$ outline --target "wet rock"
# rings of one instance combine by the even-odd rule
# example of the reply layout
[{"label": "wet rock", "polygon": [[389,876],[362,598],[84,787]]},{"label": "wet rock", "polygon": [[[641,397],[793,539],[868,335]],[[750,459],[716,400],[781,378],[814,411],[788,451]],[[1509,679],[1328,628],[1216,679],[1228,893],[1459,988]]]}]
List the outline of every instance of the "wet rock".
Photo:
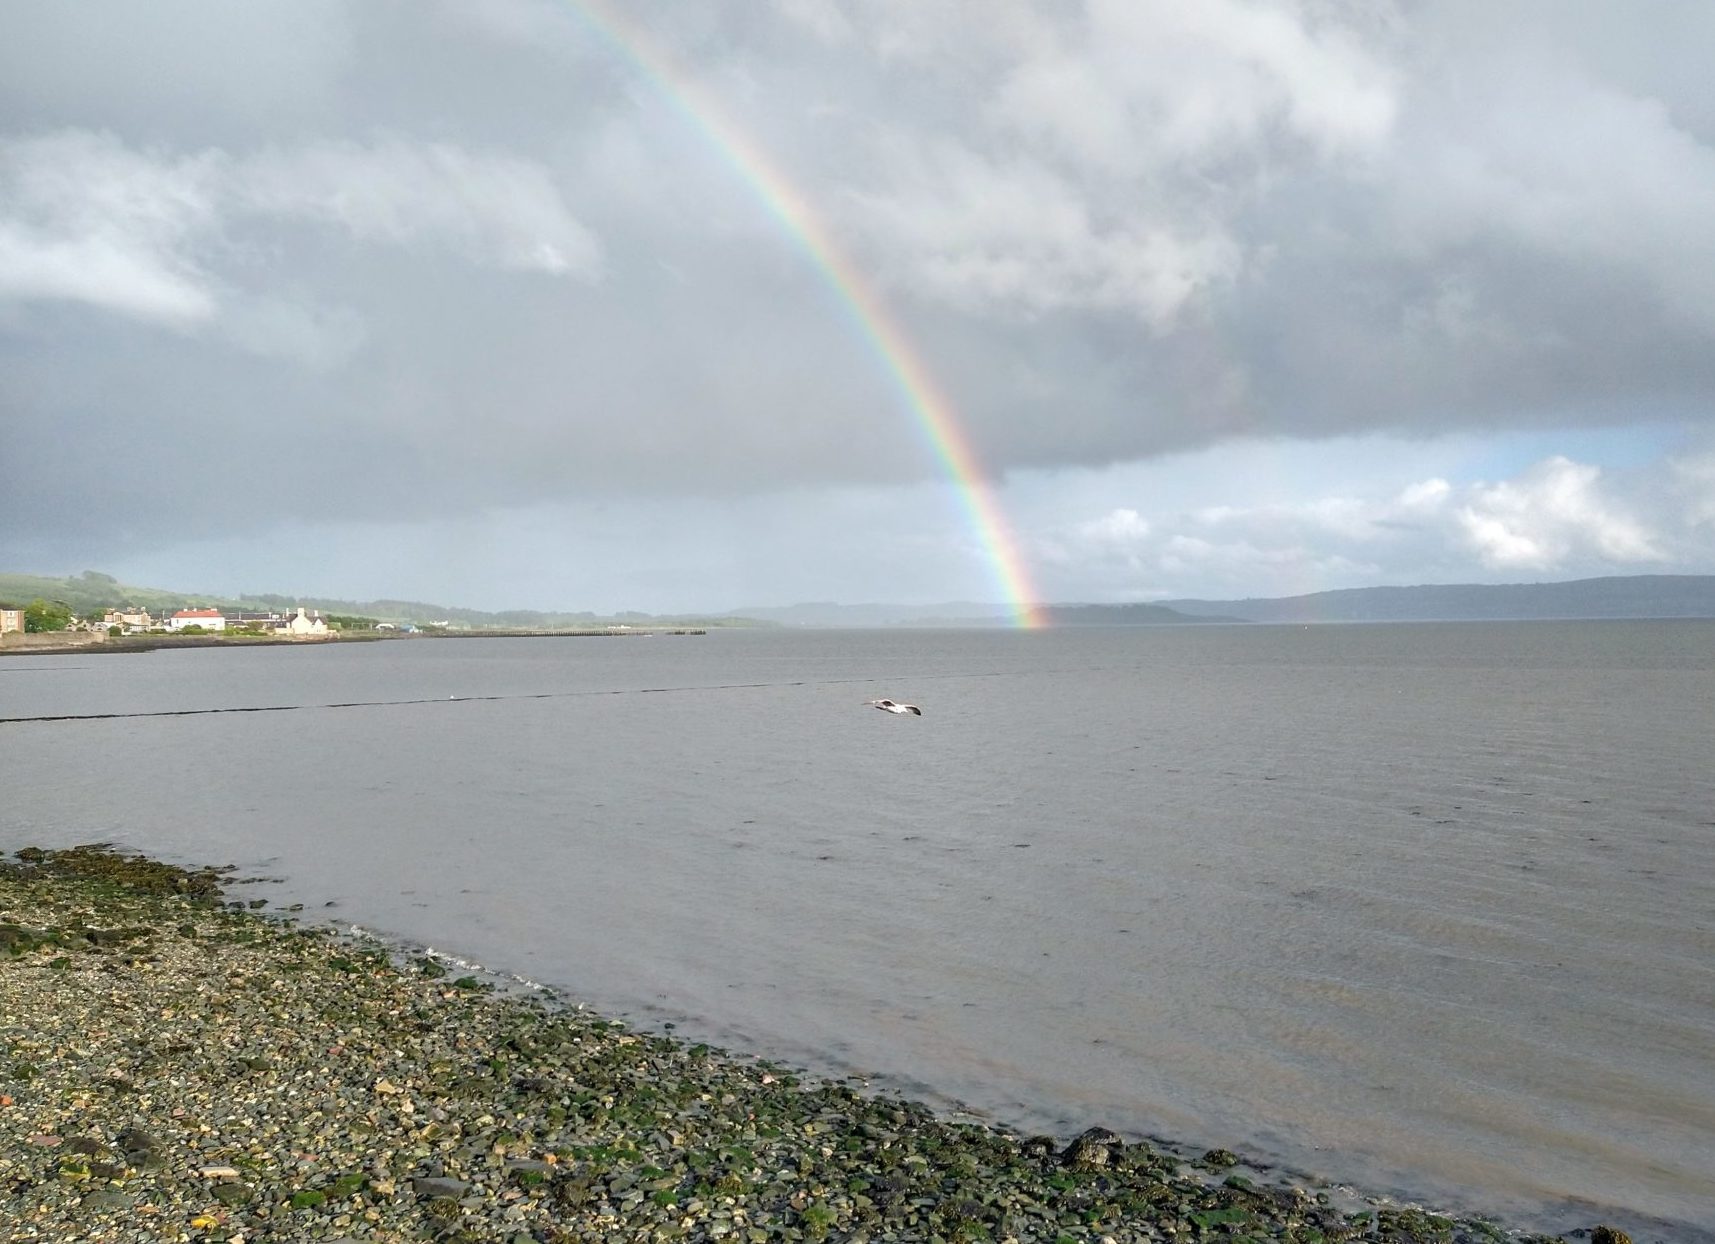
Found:
[{"label": "wet rock", "polygon": [[1626,1232],[1604,1225],[1598,1225],[1591,1234],[1591,1244],[1632,1244],[1631,1237]]},{"label": "wet rock", "polygon": [[1123,1145],[1113,1155],[1114,1164],[1120,1169],[1130,1172],[1144,1172],[1154,1169],[1162,1159],[1148,1143],[1139,1141]]},{"label": "wet rock", "polygon": [[1060,1147],[1057,1141],[1054,1137],[1043,1135],[1036,1135],[1024,1141],[1020,1147],[1022,1153],[1027,1157],[1039,1159],[1045,1159],[1051,1157],[1057,1153]]},{"label": "wet rock", "polygon": [[141,1164],[141,1160],[157,1156],[162,1148],[161,1141],[150,1133],[138,1127],[130,1127],[120,1133],[116,1140],[116,1147],[134,1164]]},{"label": "wet rock", "polygon": [[598,1198],[592,1176],[587,1173],[581,1173],[557,1185],[553,1193],[555,1199],[568,1208],[581,1208]]},{"label": "wet rock", "polygon": [[107,1211],[128,1208],[134,1203],[135,1197],[116,1188],[97,1188],[85,1194],[81,1202],[82,1208],[92,1211]]},{"label": "wet rock", "polygon": [[1060,1160],[1063,1166],[1081,1169],[1106,1168],[1112,1163],[1116,1151],[1124,1146],[1123,1138],[1106,1128],[1092,1127],[1071,1142],[1061,1155]]},{"label": "wet rock", "polygon": [[443,1176],[418,1178],[413,1181],[413,1188],[418,1196],[434,1199],[443,1198],[457,1199],[463,1196],[471,1186],[468,1182]]},{"label": "wet rock", "polygon": [[9,923],[0,923],[0,953],[21,955],[35,948],[43,939],[45,935],[44,931]]},{"label": "wet rock", "polygon": [[1217,1148],[1205,1152],[1200,1160],[1204,1165],[1215,1168],[1225,1168],[1237,1165],[1239,1158],[1229,1150]]}]

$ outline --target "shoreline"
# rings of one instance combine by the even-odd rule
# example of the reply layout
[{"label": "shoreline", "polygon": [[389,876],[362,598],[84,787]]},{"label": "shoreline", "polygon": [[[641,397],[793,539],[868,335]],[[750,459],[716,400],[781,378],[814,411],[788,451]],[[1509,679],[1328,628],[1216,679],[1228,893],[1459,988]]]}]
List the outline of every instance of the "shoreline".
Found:
[{"label": "shoreline", "polygon": [[505,629],[390,634],[364,633],[307,638],[275,638],[263,636],[137,636],[105,641],[54,644],[0,645],[0,656],[68,655],[137,653],[185,648],[238,648],[259,647],[302,648],[334,644],[400,642],[452,639],[642,637],[661,635],[682,636],[707,635],[707,628],[687,627],[631,627],[624,630],[601,629],[553,630]]},{"label": "shoreline", "polygon": [[[371,939],[349,940],[223,893],[231,870],[185,870],[88,846],[0,860],[0,1215],[0,1240],[480,1240],[911,1240],[1124,1241],[1265,1238],[1316,1244],[1336,1240],[1549,1241],[1475,1217],[1444,1216],[1244,1167],[1223,1149],[1192,1157],[1094,1128],[1068,1142],[950,1118],[916,1102],[666,1036],[642,1033],[547,996],[515,996],[435,959]],[[1591,1244],[1622,1244],[1624,1233],[1597,1227]]]}]

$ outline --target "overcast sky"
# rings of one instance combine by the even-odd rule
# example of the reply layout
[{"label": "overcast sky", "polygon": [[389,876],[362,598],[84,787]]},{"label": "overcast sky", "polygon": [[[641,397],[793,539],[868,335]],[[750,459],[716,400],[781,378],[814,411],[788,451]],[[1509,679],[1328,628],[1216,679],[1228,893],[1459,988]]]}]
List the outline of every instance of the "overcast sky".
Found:
[{"label": "overcast sky", "polygon": [[570,0],[0,3],[0,569],[59,574],[92,569],[179,589],[425,599],[484,608],[707,610],[808,600],[923,602],[1000,599],[996,570],[919,426],[814,258],[687,106],[710,108],[790,182],[949,395],[1043,599],[1101,601],[1281,594],[1372,584],[1535,581],[1615,573],[1715,573],[1715,91],[1707,86],[1715,4],[1661,2],[1137,0],[624,0],[647,45],[624,49]]}]

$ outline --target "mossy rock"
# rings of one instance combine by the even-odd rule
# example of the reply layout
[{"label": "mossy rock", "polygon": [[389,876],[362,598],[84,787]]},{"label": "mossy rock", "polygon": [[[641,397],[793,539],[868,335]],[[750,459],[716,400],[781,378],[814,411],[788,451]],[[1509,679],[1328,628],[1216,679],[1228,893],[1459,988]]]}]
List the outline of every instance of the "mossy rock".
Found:
[{"label": "mossy rock", "polygon": [[188,870],[137,855],[127,856],[114,850],[111,844],[97,843],[50,851],[28,846],[16,852],[16,858],[23,864],[52,876],[99,881],[136,894],[150,896],[186,896],[202,900],[213,900],[221,895],[218,872],[208,868]]}]

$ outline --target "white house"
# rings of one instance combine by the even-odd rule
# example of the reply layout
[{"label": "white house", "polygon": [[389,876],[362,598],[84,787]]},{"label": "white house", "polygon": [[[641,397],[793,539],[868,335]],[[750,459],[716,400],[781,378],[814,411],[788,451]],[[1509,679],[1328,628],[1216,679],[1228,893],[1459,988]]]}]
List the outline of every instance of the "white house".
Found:
[{"label": "white house", "polygon": [[316,611],[311,611],[307,616],[305,608],[299,605],[295,616],[287,620],[280,629],[293,637],[305,637],[324,636],[328,634],[328,628],[325,619]]},{"label": "white house", "polygon": [[168,618],[166,623],[169,630],[178,631],[194,625],[210,631],[224,631],[226,624],[225,617],[219,609],[183,609],[175,612]]}]

